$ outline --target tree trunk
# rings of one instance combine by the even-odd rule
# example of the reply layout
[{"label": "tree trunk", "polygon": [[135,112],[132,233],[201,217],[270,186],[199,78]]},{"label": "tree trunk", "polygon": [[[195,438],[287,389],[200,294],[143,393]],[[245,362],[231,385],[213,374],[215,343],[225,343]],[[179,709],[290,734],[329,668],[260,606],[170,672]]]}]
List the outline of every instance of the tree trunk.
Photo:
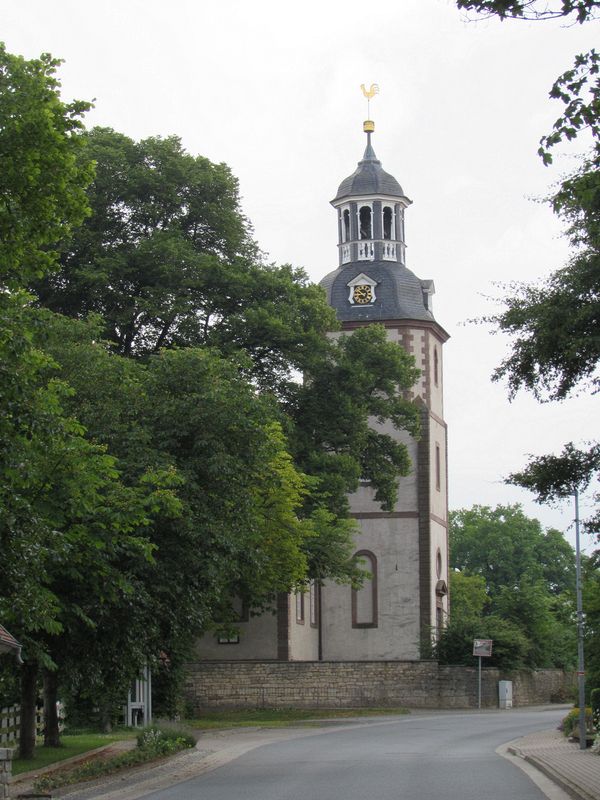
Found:
[{"label": "tree trunk", "polygon": [[110,704],[102,703],[100,711],[100,716],[101,728],[104,733],[111,733],[112,729],[112,720],[111,709]]},{"label": "tree trunk", "polygon": [[59,722],[57,707],[58,677],[58,671],[54,671],[44,670],[43,678],[44,694],[44,747],[61,747],[60,739]]},{"label": "tree trunk", "polygon": [[20,732],[19,757],[25,759],[30,759],[34,758],[36,730],[36,711],[38,662],[26,662],[21,668],[21,692],[20,715]]}]

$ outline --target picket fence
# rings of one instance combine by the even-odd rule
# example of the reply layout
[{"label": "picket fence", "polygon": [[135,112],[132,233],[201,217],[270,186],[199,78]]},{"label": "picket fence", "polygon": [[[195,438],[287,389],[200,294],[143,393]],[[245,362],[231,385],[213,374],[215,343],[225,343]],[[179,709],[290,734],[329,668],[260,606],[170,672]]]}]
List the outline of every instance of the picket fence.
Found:
[{"label": "picket fence", "polygon": [[[0,747],[18,747],[20,730],[20,705],[14,705],[0,709]],[[42,708],[38,708],[36,714],[36,738],[43,736],[44,720]]]}]

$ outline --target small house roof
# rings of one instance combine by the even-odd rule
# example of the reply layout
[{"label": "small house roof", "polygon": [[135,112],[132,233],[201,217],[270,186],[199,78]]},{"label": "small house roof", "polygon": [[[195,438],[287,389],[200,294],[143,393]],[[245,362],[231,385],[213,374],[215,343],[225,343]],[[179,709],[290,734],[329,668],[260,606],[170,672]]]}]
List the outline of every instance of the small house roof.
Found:
[{"label": "small house roof", "polygon": [[7,652],[13,652],[19,661],[21,661],[20,652],[21,654],[21,645],[4,626],[0,625],[0,653]]}]

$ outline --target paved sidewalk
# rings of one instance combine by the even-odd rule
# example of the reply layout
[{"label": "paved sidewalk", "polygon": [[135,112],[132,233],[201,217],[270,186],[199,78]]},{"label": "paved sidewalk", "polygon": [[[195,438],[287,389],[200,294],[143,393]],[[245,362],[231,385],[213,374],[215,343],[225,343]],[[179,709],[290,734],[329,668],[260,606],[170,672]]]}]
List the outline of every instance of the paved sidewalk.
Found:
[{"label": "paved sidewalk", "polygon": [[578,743],[569,742],[563,734],[556,730],[548,730],[528,735],[510,743],[508,750],[515,755],[524,759],[538,769],[570,795],[578,800],[600,800],[600,755],[592,753],[588,750],[581,750]]}]

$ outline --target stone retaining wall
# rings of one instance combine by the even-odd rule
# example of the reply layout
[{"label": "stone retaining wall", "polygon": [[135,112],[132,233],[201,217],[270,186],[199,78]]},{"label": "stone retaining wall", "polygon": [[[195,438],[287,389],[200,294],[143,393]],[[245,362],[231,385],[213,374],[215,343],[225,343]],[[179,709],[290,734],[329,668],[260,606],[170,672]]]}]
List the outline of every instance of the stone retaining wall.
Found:
[{"label": "stone retaining wall", "polygon": [[[186,698],[195,711],[229,708],[336,708],[402,706],[410,708],[472,708],[477,706],[477,669],[458,666],[440,666],[434,661],[409,662],[391,661],[365,662],[277,662],[234,661],[228,662],[196,662],[188,665],[185,690]],[[575,684],[574,674],[555,670],[544,670],[529,672],[502,673],[496,669],[482,669],[482,707],[498,708],[498,680],[513,680],[513,706],[551,703],[564,699],[569,700]]]},{"label": "stone retaining wall", "polygon": [[0,747],[0,800],[4,800],[9,797],[9,780],[11,776],[12,761],[14,749],[10,748]]}]

